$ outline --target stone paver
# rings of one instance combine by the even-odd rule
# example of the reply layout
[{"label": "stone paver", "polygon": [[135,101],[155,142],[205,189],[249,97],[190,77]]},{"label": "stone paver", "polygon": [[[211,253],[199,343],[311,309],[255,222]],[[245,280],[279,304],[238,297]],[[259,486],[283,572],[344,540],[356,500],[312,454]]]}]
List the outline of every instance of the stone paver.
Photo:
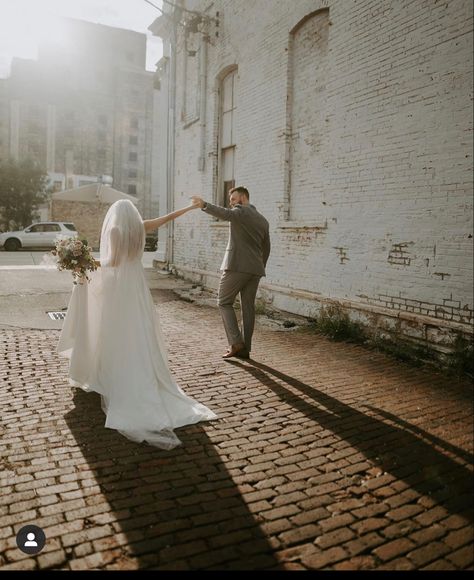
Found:
[{"label": "stone paver", "polygon": [[[411,368],[358,346],[332,342],[307,332],[276,332],[261,327],[256,330],[254,361],[223,361],[224,332],[216,309],[180,301],[169,291],[153,291],[169,343],[169,357],[173,373],[184,390],[219,413],[218,421],[178,429],[183,446],[169,452],[130,442],[115,431],[106,429],[98,395],[69,388],[66,377],[67,362],[55,354],[59,330],[0,329],[0,401],[3,415],[0,430],[0,569],[132,569],[195,570],[199,569],[464,570],[473,568],[472,505],[473,466],[472,387],[467,381],[451,379],[430,370]],[[42,552],[33,558],[16,548],[15,533],[26,523],[42,526],[48,540]]]}]

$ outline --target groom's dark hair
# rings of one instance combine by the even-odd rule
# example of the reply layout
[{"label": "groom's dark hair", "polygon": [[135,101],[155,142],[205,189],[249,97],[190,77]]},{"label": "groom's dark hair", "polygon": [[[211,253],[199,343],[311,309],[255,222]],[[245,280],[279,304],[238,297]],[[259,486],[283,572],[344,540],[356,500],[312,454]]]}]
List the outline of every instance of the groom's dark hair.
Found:
[{"label": "groom's dark hair", "polygon": [[246,196],[247,199],[249,199],[249,192],[246,188],[242,186],[238,186],[238,187],[231,188],[229,191],[229,195],[230,195],[235,192],[239,193]]}]

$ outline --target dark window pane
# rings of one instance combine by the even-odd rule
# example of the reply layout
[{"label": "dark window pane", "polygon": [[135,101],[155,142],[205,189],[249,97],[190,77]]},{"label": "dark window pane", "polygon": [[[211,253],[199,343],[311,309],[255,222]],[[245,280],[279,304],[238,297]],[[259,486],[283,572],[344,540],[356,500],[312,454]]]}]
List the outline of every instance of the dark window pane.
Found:
[{"label": "dark window pane", "polygon": [[43,230],[44,232],[48,232],[61,231],[61,229],[59,225],[57,224],[44,224],[43,226]]}]

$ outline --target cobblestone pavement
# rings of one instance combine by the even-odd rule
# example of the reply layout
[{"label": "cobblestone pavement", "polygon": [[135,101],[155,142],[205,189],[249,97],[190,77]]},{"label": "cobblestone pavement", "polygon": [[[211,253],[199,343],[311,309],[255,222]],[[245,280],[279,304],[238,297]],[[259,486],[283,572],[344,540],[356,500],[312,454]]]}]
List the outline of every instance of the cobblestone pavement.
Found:
[{"label": "cobblestone pavement", "polygon": [[[336,343],[305,331],[277,332],[260,327],[256,330],[254,361],[222,361],[225,342],[218,311],[178,300],[171,291],[154,291],[170,351],[170,367],[184,390],[217,412],[220,420],[177,429],[183,445],[170,452],[131,442],[105,427],[98,395],[69,388],[66,378],[67,362],[54,354],[59,330],[0,329],[1,466],[0,531],[0,569],[267,569],[395,570],[424,569],[473,569],[473,464],[472,386],[429,370],[411,368],[360,346]],[[36,556],[28,556],[16,547],[15,535],[25,523],[43,527],[47,538],[46,547]]]}]

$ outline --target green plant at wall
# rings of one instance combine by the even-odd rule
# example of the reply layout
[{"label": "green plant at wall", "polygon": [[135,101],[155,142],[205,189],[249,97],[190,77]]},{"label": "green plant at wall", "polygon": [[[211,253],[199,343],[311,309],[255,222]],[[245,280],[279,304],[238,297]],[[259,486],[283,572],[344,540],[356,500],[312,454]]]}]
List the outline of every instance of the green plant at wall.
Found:
[{"label": "green plant at wall", "polygon": [[339,305],[332,305],[321,308],[317,316],[312,323],[313,328],[317,331],[333,340],[340,341],[346,341],[360,343],[365,342],[366,336],[363,327],[360,323],[351,320],[347,312],[342,309]]},{"label": "green plant at wall", "polygon": [[309,329],[336,341],[345,341],[363,344],[391,356],[396,359],[415,366],[420,366],[426,363],[434,364],[441,367],[450,374],[458,376],[467,375],[474,378],[474,344],[461,335],[457,336],[453,344],[453,351],[441,362],[434,349],[426,345],[418,344],[405,340],[400,336],[394,337],[393,339],[376,335],[370,336],[361,324],[350,319],[349,314],[338,305],[331,305],[321,308],[316,317],[309,319]]},{"label": "green plant at wall", "polygon": [[265,304],[263,301],[259,300],[257,300],[255,304],[255,313],[258,315],[263,315],[267,313],[267,309]]},{"label": "green plant at wall", "polygon": [[417,345],[400,339],[396,341],[376,336],[370,341],[370,345],[377,349],[379,351],[389,355],[403,362],[409,363],[415,366],[420,366],[426,362],[433,362],[435,359],[435,354],[433,350],[426,346],[422,345]]},{"label": "green plant at wall", "polygon": [[448,369],[454,374],[458,376],[466,374],[474,378],[474,344],[466,339],[462,335],[458,334],[453,344],[453,349],[448,360]]}]

